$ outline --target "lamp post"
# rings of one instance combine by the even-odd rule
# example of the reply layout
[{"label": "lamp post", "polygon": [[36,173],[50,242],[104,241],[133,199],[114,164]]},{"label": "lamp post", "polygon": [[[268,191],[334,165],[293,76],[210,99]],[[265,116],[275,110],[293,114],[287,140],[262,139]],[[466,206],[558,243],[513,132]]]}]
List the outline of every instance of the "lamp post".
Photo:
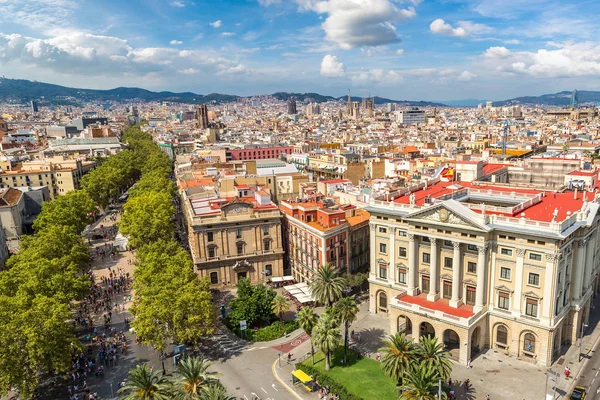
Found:
[{"label": "lamp post", "polygon": [[579,353],[579,361],[581,362],[583,355],[583,339],[584,329],[588,327],[588,325],[583,323],[582,322],[581,330],[579,348],[580,352]]}]

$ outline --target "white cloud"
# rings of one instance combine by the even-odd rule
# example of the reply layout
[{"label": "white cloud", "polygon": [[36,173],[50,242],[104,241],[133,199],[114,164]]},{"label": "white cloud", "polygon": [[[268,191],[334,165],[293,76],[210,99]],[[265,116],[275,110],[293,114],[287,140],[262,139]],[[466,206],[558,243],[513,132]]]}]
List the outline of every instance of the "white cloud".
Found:
[{"label": "white cloud", "polygon": [[401,76],[399,72],[393,70],[375,69],[370,69],[372,70],[358,72],[351,77],[353,84],[360,85],[381,84],[393,84],[398,83],[403,81],[403,77]]},{"label": "white cloud", "polygon": [[311,10],[320,14],[326,14],[327,18],[321,26],[326,34],[326,39],[335,43],[343,49],[350,49],[365,46],[377,46],[391,43],[395,43],[400,41],[395,24],[409,19],[417,15],[413,6],[403,9],[396,6],[395,1],[383,0],[295,0],[302,9]]},{"label": "white cloud", "polygon": [[539,78],[561,78],[584,77],[595,77],[600,76],[600,44],[593,42],[584,42],[580,43],[552,43],[551,49],[540,49],[535,52],[524,51],[518,52],[512,52],[505,48],[489,48],[483,55],[485,61],[501,71],[513,74],[521,74]]},{"label": "white cloud", "polygon": [[179,40],[171,40],[170,43],[172,45],[179,45],[183,44],[183,42]]},{"label": "white cloud", "polygon": [[466,38],[468,35],[467,31],[463,27],[454,28],[449,24],[442,19],[435,19],[430,25],[430,29],[432,33],[437,34],[448,36],[453,36],[462,38]]},{"label": "white cloud", "polygon": [[231,32],[224,32],[220,34],[225,37],[230,37],[235,36],[235,33]]},{"label": "white cloud", "polygon": [[[58,26],[64,26],[64,21],[69,20],[73,20],[74,15],[80,6],[79,2],[72,0],[37,0],[33,1],[29,0],[0,0],[0,15],[6,17],[10,15],[10,22],[14,24],[19,24],[31,29],[42,31],[47,34]],[[6,18],[4,22],[9,22]]]},{"label": "white cloud", "polygon": [[396,55],[403,55],[404,51],[403,49],[399,49],[395,51]]},{"label": "white cloud", "polygon": [[176,72],[182,73],[187,75],[196,74],[200,72],[198,69],[190,68],[188,68],[183,70],[179,70]]},{"label": "white cloud", "polygon": [[169,4],[174,7],[181,8],[185,7],[186,5],[183,1],[177,0],[173,0],[175,1],[171,1]]},{"label": "white cloud", "polygon": [[217,20],[208,24],[210,25],[210,26],[214,28],[220,28],[222,26],[222,22],[221,20]]},{"label": "white cloud", "polygon": [[464,70],[460,75],[459,75],[457,79],[462,82],[468,82],[474,79],[477,75],[469,71]]},{"label": "white cloud", "polygon": [[276,44],[274,45],[272,45],[265,48],[268,50],[276,50],[284,48],[283,44]]},{"label": "white cloud", "polygon": [[487,49],[484,55],[486,58],[493,59],[499,59],[506,58],[512,53],[506,47],[500,46],[495,46]]},{"label": "white cloud", "polygon": [[260,47],[256,47],[254,48],[249,48],[238,50],[242,53],[254,53],[260,51]]},{"label": "white cloud", "polygon": [[463,20],[464,21],[458,21],[458,26],[462,28],[470,35],[488,34],[494,32],[493,28],[484,24],[475,23],[471,21],[467,21]]},{"label": "white cloud", "polygon": [[162,73],[165,77],[174,72],[194,68],[209,76],[239,73],[252,73],[245,66],[236,61],[221,57],[212,50],[179,50],[172,48],[133,48],[125,40],[115,37],[94,35],[83,32],[71,31],[65,34],[45,39],[29,37],[16,34],[7,35],[0,33],[0,64],[11,65],[19,65],[62,74],[91,77],[110,77],[116,74],[126,74],[130,76],[143,76],[155,73]]},{"label": "white cloud", "polygon": [[344,64],[340,61],[338,61],[337,57],[329,54],[323,57],[320,70],[320,75],[326,77],[344,77],[346,73]]},{"label": "white cloud", "polygon": [[258,3],[263,6],[268,6],[274,4],[280,3],[282,1],[280,0],[258,0]]},{"label": "white cloud", "polygon": [[516,39],[511,39],[509,40],[505,40],[504,43],[506,44],[510,44],[517,45],[521,43],[520,40]]}]

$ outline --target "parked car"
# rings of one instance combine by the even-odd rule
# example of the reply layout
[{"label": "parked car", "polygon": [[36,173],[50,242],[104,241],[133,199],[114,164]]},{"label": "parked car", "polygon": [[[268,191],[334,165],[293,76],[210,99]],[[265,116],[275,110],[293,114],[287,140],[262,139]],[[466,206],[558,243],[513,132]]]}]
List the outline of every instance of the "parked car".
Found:
[{"label": "parked car", "polygon": [[576,386],[571,394],[570,399],[573,400],[584,400],[586,397],[586,389],[580,386]]}]

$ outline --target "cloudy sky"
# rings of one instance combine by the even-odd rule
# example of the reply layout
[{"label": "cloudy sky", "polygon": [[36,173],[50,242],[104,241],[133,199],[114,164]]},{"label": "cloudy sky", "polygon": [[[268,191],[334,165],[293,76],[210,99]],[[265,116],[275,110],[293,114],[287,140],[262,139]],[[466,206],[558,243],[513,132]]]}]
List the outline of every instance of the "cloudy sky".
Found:
[{"label": "cloudy sky", "polygon": [[522,95],[535,95],[573,89],[600,90],[600,25],[596,23],[600,13],[600,0],[197,0],[0,0],[0,75],[87,88],[110,88],[118,86],[137,86],[155,90],[191,91],[203,94],[213,92],[245,95],[271,93],[275,91],[311,91],[338,96],[350,89],[357,95],[371,94],[398,99],[448,100],[470,98],[499,100]]}]

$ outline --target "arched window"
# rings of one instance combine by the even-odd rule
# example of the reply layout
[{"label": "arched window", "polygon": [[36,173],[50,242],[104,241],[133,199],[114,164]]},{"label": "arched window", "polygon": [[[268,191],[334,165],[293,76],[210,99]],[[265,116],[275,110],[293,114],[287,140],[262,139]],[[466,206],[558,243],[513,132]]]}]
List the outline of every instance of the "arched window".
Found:
[{"label": "arched window", "polygon": [[535,336],[531,333],[527,333],[524,335],[523,344],[523,351],[526,352],[531,353],[535,353],[535,349],[536,341]]},{"label": "arched window", "polygon": [[507,328],[503,325],[501,325],[497,327],[496,336],[496,344],[504,346],[506,346],[508,342],[508,332]]},{"label": "arched window", "polygon": [[382,292],[379,293],[379,310],[382,311],[387,311],[387,297],[386,293],[382,291]]}]

